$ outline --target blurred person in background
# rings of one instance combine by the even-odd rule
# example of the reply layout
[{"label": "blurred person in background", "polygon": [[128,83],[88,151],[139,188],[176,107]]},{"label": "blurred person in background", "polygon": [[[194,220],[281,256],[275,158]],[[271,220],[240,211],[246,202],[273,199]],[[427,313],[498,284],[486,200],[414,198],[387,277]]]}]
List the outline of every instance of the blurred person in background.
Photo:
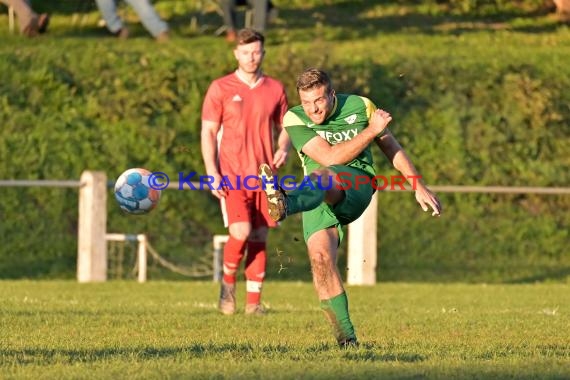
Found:
[{"label": "blurred person in background", "polygon": [[0,0],[0,2],[5,4],[8,6],[13,8],[18,20],[18,22],[21,34],[29,37],[33,37],[46,32],[49,22],[49,15],[44,13],[37,15],[32,8],[28,0]]},{"label": "blurred person in background", "polygon": [[265,31],[267,23],[272,19],[276,18],[277,9],[271,1],[265,0],[221,0],[220,5],[222,9],[225,27],[226,29],[226,38],[228,42],[234,42],[236,38],[236,8],[239,6],[249,6],[253,11],[253,25],[250,26],[256,30],[263,33]]},{"label": "blurred person in background", "polygon": [[[149,0],[125,0],[135,11],[140,19],[141,23],[158,42],[165,42],[169,40],[168,25],[158,14]],[[111,33],[122,39],[129,38],[129,31],[121,17],[119,15],[117,9],[117,0],[96,0],[97,6],[101,13],[107,28]]]},{"label": "blurred person in background", "polygon": [[265,55],[263,34],[250,28],[238,31],[233,52],[238,66],[236,70],[213,81],[207,90],[202,109],[201,149],[206,173],[213,180],[211,192],[220,202],[225,225],[229,232],[229,239],[223,249],[223,276],[219,300],[219,309],[223,314],[230,315],[236,313],[236,291],[237,273],[245,256],[246,298],[245,314],[261,316],[265,312],[261,302],[261,293],[266,271],[266,243],[269,228],[278,226],[267,213],[268,207],[265,196],[255,180],[251,183],[243,182],[247,176],[257,178],[257,169],[261,163],[267,162],[274,171],[285,164],[290,147],[290,141],[281,123],[288,106],[284,85],[279,81],[264,74],[261,67]]}]

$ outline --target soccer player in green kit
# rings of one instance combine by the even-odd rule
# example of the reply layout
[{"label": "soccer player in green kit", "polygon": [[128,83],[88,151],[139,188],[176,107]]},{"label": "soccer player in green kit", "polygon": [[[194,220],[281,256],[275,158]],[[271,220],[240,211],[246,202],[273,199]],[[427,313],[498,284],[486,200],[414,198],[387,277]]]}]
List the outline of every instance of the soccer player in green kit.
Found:
[{"label": "soccer player in green kit", "polygon": [[311,264],[314,284],[321,306],[332,326],[335,337],[341,348],[357,346],[357,338],[349,315],[347,298],[336,263],[338,247],[343,237],[342,227],[357,219],[369,205],[375,189],[371,184],[363,187],[361,179],[366,175],[371,181],[375,174],[370,146],[374,141],[397,170],[407,179],[413,179],[413,187],[417,201],[425,212],[432,208],[432,215],[440,215],[442,208],[438,197],[427,188],[408,156],[387,128],[392,115],[378,108],[367,98],[355,95],[336,94],[329,76],[322,70],[312,68],[305,70],[297,79],[297,90],[302,104],[290,109],[284,116],[283,124],[302,162],[304,173],[309,179],[312,186],[301,186],[287,193],[281,189],[268,165],[261,165],[259,171],[260,182],[267,196],[270,217],[279,222],[291,214],[302,212],[304,236]]}]

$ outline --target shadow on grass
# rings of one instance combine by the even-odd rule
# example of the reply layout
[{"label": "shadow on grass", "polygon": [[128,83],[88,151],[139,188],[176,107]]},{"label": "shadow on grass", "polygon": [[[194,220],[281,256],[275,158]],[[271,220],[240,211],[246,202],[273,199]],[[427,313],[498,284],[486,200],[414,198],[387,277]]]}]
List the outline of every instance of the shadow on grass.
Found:
[{"label": "shadow on grass", "polygon": [[344,358],[351,361],[362,362],[389,362],[412,363],[422,362],[428,359],[424,356],[419,354],[411,353],[397,353],[399,354],[383,353],[382,354],[369,350],[364,350],[360,349],[360,350],[353,352],[348,352],[343,355]]},{"label": "shadow on grass", "polygon": [[562,281],[570,277],[570,267],[565,267],[561,268],[544,268],[537,274],[530,276],[523,277],[510,280],[503,282],[509,284],[521,284],[541,282],[550,281]]},{"label": "shadow on grass", "polygon": [[424,265],[418,266],[393,266],[388,264],[378,273],[379,282],[435,283],[455,283],[459,282],[468,283],[513,284],[529,284],[547,282],[557,282],[564,283],[565,280],[570,277],[570,267],[558,268],[549,267],[537,268],[524,267],[522,270],[530,271],[532,269],[533,274],[526,276],[520,274],[520,269],[503,266],[491,267],[485,263],[479,265],[463,266],[459,264],[433,265],[426,263]]},{"label": "shadow on grass", "polygon": [[313,359],[317,355],[332,352],[341,353],[343,358],[351,361],[406,362],[420,362],[426,360],[424,356],[412,353],[386,353],[384,349],[380,354],[381,347],[373,343],[363,343],[360,348],[341,351],[336,344],[322,343],[306,348],[302,348],[280,344],[257,345],[248,343],[201,344],[197,343],[181,347],[135,347],[131,348],[117,347],[111,347],[96,349],[58,349],[40,348],[10,349],[0,350],[0,365],[22,365],[63,363],[70,364],[122,359],[137,360],[152,360],[164,358],[181,357],[186,359],[215,357],[219,355],[231,355],[236,357],[254,359],[280,359],[292,355],[298,358]]},{"label": "shadow on grass", "polygon": [[363,343],[360,348],[341,350],[334,344],[323,343],[305,348],[292,347],[283,344],[258,346],[247,343],[226,343],[224,344],[193,344],[183,347],[151,347],[127,348],[75,349],[28,348],[20,350],[9,349],[0,351],[0,365],[21,365],[66,363],[67,364],[93,362],[122,359],[137,360],[151,360],[175,357],[180,357],[188,359],[214,357],[220,355],[231,355],[236,357],[254,359],[274,359],[279,360],[291,355],[313,359],[316,355],[337,352],[346,360],[360,362],[398,362],[413,363],[428,360],[425,356],[414,353],[387,353],[374,343]]},{"label": "shadow on grass", "polygon": [[30,348],[19,350],[0,350],[0,359],[2,364],[28,365],[28,364],[77,363],[94,362],[108,360],[124,359],[126,358],[139,360],[156,359],[180,356],[192,358],[198,358],[229,353],[236,355],[249,355],[253,350],[252,346],[248,344],[237,344],[229,343],[216,345],[212,344],[194,344],[184,347],[163,347],[159,348],[153,347],[127,348],[75,349],[64,349]]}]

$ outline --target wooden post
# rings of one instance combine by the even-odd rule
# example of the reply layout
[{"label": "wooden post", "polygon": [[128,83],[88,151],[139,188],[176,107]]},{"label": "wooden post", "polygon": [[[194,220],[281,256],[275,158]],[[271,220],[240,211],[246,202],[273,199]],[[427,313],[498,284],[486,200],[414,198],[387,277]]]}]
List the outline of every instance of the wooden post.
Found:
[{"label": "wooden post", "polygon": [[11,6],[8,7],[9,19],[9,30],[10,34],[12,34],[14,33],[15,25],[15,15],[14,8]]},{"label": "wooden post", "polygon": [[107,259],[106,230],[106,222],[107,212],[106,208],[107,196],[107,180],[104,172],[83,171],[80,179],[81,185],[79,193],[79,213],[77,279],[80,282],[102,282],[107,280]]},{"label": "wooden post", "polygon": [[248,9],[245,10],[244,21],[244,27],[247,28],[252,28],[253,24],[253,10],[248,8]]},{"label": "wooden post", "polygon": [[374,285],[376,281],[377,249],[377,221],[378,195],[377,191],[373,196],[370,204],[361,217],[349,225],[348,230],[347,284],[352,285]]}]

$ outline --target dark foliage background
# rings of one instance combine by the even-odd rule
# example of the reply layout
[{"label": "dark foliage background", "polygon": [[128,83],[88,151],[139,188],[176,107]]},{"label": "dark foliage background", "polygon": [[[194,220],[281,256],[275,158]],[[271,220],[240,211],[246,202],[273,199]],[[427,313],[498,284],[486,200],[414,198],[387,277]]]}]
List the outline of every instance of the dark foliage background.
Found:
[{"label": "dark foliage background", "polygon": [[[277,2],[281,16],[268,32],[266,71],[286,83],[292,105],[297,101],[294,86],[295,76],[306,66],[320,66],[332,72],[337,91],[356,92],[369,97],[395,115],[392,130],[406,148],[430,185],[568,186],[570,182],[570,34],[567,26],[552,15],[552,4],[542,1],[314,1]],[[0,60],[0,179],[78,179],[84,170],[103,170],[111,181],[129,167],[144,167],[176,177],[178,172],[203,171],[199,143],[201,101],[210,80],[234,69],[234,60],[224,40],[211,33],[222,21],[212,8],[198,9],[193,2],[156,1],[156,8],[171,23],[173,42],[158,46],[137,23],[132,11],[125,7],[120,10],[133,26],[134,38],[126,42],[114,40],[95,24],[99,15],[92,6],[70,1],[35,1],[36,8],[54,13],[49,35],[28,41],[1,29]],[[570,274],[569,240],[570,204],[569,196],[440,194],[445,206],[445,216],[436,220],[421,212],[410,193],[380,193],[378,276],[380,280],[504,282],[552,281],[567,280]],[[22,188],[0,188],[0,278],[70,278],[75,275],[77,222],[77,189]],[[110,232],[145,233],[162,257],[186,267],[211,254],[211,235],[224,232],[217,205],[207,192],[166,191],[158,209],[145,218],[120,214],[109,191],[108,228]],[[272,278],[309,280],[310,274],[298,216],[293,216],[271,235],[268,275]],[[151,263],[150,278],[184,279]],[[377,156],[378,167],[384,174],[394,173],[384,158]],[[301,172],[293,154],[286,170],[297,175]],[[8,25],[2,15],[0,25]]]}]

